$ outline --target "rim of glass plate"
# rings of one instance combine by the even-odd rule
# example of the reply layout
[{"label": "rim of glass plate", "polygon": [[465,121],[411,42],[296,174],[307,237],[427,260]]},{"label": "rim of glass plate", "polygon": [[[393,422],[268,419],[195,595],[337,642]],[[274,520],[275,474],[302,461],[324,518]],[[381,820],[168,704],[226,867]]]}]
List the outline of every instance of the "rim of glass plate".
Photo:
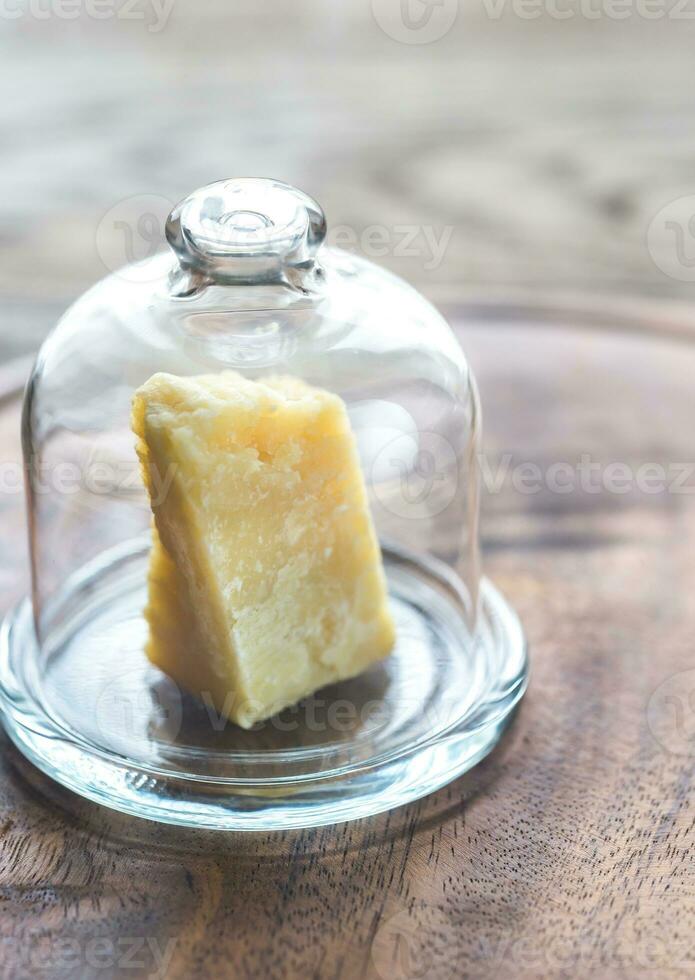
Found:
[{"label": "rim of glass plate", "polygon": [[[485,698],[478,699],[464,712],[412,742],[352,763],[321,769],[316,772],[279,776],[242,777],[199,774],[132,759],[112,748],[99,745],[55,715],[29,679],[19,675],[12,654],[21,652],[19,666],[35,664],[35,658],[26,653],[37,648],[29,598],[24,598],[6,615],[0,627],[0,707],[6,719],[39,737],[59,738],[106,762],[135,768],[152,776],[226,786],[244,786],[255,785],[280,786],[338,778],[381,767],[413,754],[457,731],[463,730],[471,735],[498,723],[515,705],[526,690],[529,672],[528,653],[522,627],[514,611],[490,581],[484,578],[480,582],[481,598],[480,630],[474,640],[490,651],[499,652],[503,645],[515,652],[520,667],[506,688],[487,685]],[[325,758],[342,747],[316,746],[307,749],[210,751],[191,747],[180,747],[181,761],[201,759],[224,761],[238,766],[309,762]],[[72,575],[54,601],[58,609],[76,588],[92,579],[104,565],[139,553],[144,543],[138,538],[111,550]],[[456,589],[457,583],[447,565],[430,558],[426,561],[399,547],[399,557],[405,557]],[[387,546],[387,551],[397,550]]]}]

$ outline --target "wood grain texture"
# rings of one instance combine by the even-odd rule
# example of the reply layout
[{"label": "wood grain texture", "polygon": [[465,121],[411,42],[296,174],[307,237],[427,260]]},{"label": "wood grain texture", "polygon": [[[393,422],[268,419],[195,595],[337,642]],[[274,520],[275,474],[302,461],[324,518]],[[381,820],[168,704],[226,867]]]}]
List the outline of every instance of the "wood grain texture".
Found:
[{"label": "wood grain texture", "polygon": [[[668,467],[692,459],[694,345],[676,340],[490,318],[464,320],[459,333],[477,372],[486,413],[486,459],[491,473],[485,511],[486,570],[519,609],[532,649],[532,683],[518,716],[501,744],[482,765],[433,796],[382,816],[335,827],[258,836],[184,831],[126,818],[80,800],[43,777],[4,740],[0,760],[0,929],[3,977],[265,977],[405,980],[409,978],[688,977],[695,974],[695,893],[692,796],[695,675],[693,668],[695,541],[695,478],[688,493],[652,492],[633,484],[627,493],[555,490],[549,467],[589,455],[602,469],[620,461],[636,472],[648,461]],[[0,524],[4,540],[1,588],[5,605],[26,588],[20,495],[2,494]],[[17,459],[16,408],[2,414],[2,462]],[[521,462],[537,464],[543,476],[541,490],[528,493],[514,475]]]}]

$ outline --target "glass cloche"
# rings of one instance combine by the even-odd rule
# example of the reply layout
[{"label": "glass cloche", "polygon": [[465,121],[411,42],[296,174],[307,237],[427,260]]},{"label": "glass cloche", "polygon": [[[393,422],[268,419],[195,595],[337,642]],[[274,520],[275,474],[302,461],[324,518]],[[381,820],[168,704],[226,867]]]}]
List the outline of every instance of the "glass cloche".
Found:
[{"label": "glass cloche", "polygon": [[[170,250],[117,272],[94,286],[71,307],[42,346],[27,388],[23,424],[33,595],[9,615],[4,627],[0,683],[7,728],[15,743],[39,768],[85,797],[130,813],[180,825],[253,830],[320,825],[375,813],[430,793],[473,765],[493,747],[526,685],[525,644],[517,619],[493,586],[479,574],[477,460],[481,423],[475,384],[463,352],[446,322],[426,300],[404,282],[364,259],[324,244],[327,223],[318,203],[285,183],[262,179],[230,179],[197,190],[173,210],[165,227]],[[381,550],[397,640],[390,657],[356,678],[323,689],[250,730],[239,728],[150,663],[145,655],[147,567],[152,538],[152,512],[138,465],[130,418],[133,392],[157,372],[186,377],[230,370],[252,380],[285,374],[339,395],[347,407]]]}]

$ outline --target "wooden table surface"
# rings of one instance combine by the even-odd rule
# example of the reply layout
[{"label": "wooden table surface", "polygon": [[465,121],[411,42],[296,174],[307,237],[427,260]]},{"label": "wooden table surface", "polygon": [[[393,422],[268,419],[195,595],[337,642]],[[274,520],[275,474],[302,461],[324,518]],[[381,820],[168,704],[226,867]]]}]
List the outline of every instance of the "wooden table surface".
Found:
[{"label": "wooden table surface", "polygon": [[[695,735],[695,672],[693,666],[695,543],[695,475],[681,470],[692,458],[694,327],[676,319],[652,336],[648,316],[641,331],[599,319],[590,328],[490,312],[466,315],[458,330],[479,378],[486,418],[487,488],[484,541],[487,572],[518,608],[532,652],[532,681],[521,710],[500,745],[481,765],[429,798],[380,816],[334,827],[266,835],[193,832],[131,819],[78,799],[40,774],[4,738],[0,758],[0,960],[5,977],[255,977],[382,978],[686,977],[695,975],[695,878],[693,874],[693,742]],[[0,525],[8,545],[0,571],[0,592],[5,606],[27,589],[20,494],[0,494]],[[599,465],[600,486],[575,484],[567,494],[553,483],[552,466],[560,460],[575,466],[584,454]],[[16,401],[8,400],[0,414],[0,464],[18,459]],[[661,466],[669,481],[659,489],[640,480],[645,464]],[[533,491],[519,474],[521,463],[538,465],[542,483]],[[615,463],[630,467],[627,493],[613,485]]]}]

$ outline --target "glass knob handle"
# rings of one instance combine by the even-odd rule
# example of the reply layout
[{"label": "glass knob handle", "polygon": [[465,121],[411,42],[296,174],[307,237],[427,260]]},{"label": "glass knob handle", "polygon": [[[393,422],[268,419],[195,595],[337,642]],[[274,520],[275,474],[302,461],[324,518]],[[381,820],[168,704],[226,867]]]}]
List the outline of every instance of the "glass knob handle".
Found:
[{"label": "glass knob handle", "polygon": [[282,277],[288,270],[310,268],[326,234],[325,215],[317,202],[291,185],[270,179],[238,178],[215,182],[192,193],[173,209],[166,223],[166,236],[182,267],[201,274],[215,282],[261,282]]}]

